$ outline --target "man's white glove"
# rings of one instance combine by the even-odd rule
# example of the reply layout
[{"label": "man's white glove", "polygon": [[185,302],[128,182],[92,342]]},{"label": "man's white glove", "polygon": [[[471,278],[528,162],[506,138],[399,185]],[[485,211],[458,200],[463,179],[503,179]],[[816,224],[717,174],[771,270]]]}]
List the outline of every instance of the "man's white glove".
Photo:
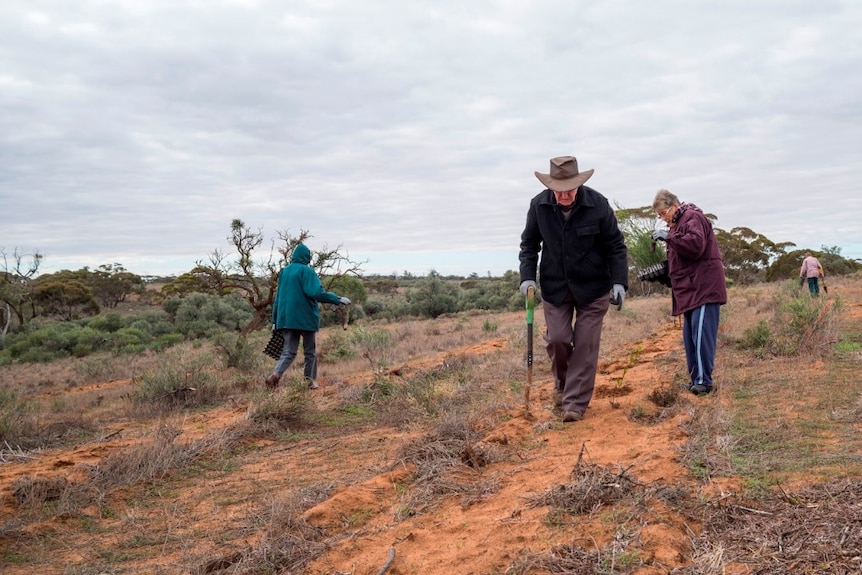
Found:
[{"label": "man's white glove", "polygon": [[527,296],[529,287],[532,287],[535,292],[536,286],[536,282],[532,280],[524,280],[520,285],[519,289],[523,296]]},{"label": "man's white glove", "polygon": [[339,303],[343,305],[349,305],[351,304],[351,300],[348,298],[344,296],[341,296],[339,299]]},{"label": "man's white glove", "polygon": [[659,240],[663,241],[667,241],[668,233],[667,229],[657,229],[652,234],[652,238],[654,242]]},{"label": "man's white glove", "polygon": [[622,284],[614,284],[612,288],[612,301],[617,305],[617,309],[620,310],[622,307],[625,297],[625,290]]}]

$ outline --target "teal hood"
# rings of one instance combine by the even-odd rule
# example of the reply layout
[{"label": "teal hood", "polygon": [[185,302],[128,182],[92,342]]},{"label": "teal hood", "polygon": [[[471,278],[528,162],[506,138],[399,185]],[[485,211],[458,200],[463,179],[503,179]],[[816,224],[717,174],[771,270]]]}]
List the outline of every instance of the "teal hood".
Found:
[{"label": "teal hood", "polygon": [[291,259],[291,263],[297,263],[306,265],[310,264],[311,260],[311,253],[308,247],[301,243],[294,248],[293,253]]}]

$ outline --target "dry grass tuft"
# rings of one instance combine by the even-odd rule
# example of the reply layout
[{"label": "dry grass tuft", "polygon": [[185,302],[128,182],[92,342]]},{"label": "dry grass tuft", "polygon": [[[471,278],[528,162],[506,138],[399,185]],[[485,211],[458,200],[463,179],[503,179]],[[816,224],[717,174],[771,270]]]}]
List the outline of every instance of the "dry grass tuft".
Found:
[{"label": "dry grass tuft", "polygon": [[414,483],[405,496],[398,514],[401,519],[429,510],[447,494],[463,494],[462,506],[468,506],[496,492],[501,487],[498,477],[483,478],[482,470],[493,462],[502,461],[506,456],[502,448],[496,444],[478,443],[481,434],[470,427],[465,419],[448,417],[439,423],[429,435],[414,441],[402,448],[399,465],[410,464],[415,465]]},{"label": "dry grass tuft", "polygon": [[588,551],[573,544],[554,546],[547,554],[537,554],[529,552],[524,553],[505,571],[506,575],[526,575],[534,573],[555,573],[559,574],[574,573],[581,575],[594,575],[599,573],[597,566],[601,560],[601,555],[599,551]]},{"label": "dry grass tuft", "polygon": [[69,487],[68,481],[63,477],[34,477],[27,476],[14,479],[12,486],[13,490],[13,495],[18,504],[22,506],[41,506],[48,502],[59,500],[66,492]]},{"label": "dry grass tuft", "polygon": [[236,553],[211,561],[199,568],[199,573],[206,573],[205,569],[214,561],[229,561],[230,572],[238,574],[279,573],[300,573],[307,565],[326,551],[332,543],[326,541],[324,531],[309,524],[301,517],[303,512],[325,498],[329,490],[324,489],[302,491],[274,498],[267,502],[262,514],[255,522],[261,521],[266,525],[262,538],[254,547],[246,550],[238,557]]},{"label": "dry grass tuft", "polygon": [[730,452],[731,444],[729,430],[732,415],[718,405],[714,405],[709,409],[691,409],[691,417],[684,426],[690,438],[680,448],[680,459],[682,464],[689,468],[690,472],[698,479],[705,482],[710,480],[715,475],[732,475],[732,456]]},{"label": "dry grass tuft", "polygon": [[94,486],[101,492],[128,485],[161,480],[169,477],[178,470],[182,470],[204,454],[219,452],[224,445],[224,438],[219,436],[186,443],[179,443],[175,440],[181,434],[181,430],[168,424],[161,424],[156,428],[152,441],[145,441],[123,450],[113,451],[97,465],[89,466],[89,473]]},{"label": "dry grass tuft", "polygon": [[677,385],[668,385],[655,388],[645,397],[650,401],[656,405],[663,408],[671,407],[677,404],[680,398],[681,387]]},{"label": "dry grass tuft", "polygon": [[260,424],[274,423],[279,424],[293,423],[301,420],[309,411],[312,406],[311,397],[307,383],[301,378],[296,377],[288,379],[283,379],[276,391],[266,396],[258,403],[249,408],[247,417],[250,421]]}]

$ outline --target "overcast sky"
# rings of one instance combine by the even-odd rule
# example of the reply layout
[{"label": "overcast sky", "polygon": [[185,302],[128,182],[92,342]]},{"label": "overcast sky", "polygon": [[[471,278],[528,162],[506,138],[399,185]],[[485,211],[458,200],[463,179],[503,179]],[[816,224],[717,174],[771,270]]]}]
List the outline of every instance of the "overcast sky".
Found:
[{"label": "overcast sky", "polygon": [[230,221],[237,217],[272,239],[279,230],[312,232],[311,249],[339,246],[368,273],[500,274],[518,268],[518,248],[529,200],[543,188],[533,171],[547,172],[551,156],[576,155],[582,170],[596,169],[588,184],[622,207],[646,206],[661,187],[717,216],[719,228],[748,227],[776,242],[793,242],[800,248],[840,247],[845,257],[862,258],[862,23],[862,3],[857,0],[505,0],[340,0],[4,0],[0,12],[0,248],[44,253],[43,273],[117,262],[138,275],[182,274],[216,248],[227,250]]}]

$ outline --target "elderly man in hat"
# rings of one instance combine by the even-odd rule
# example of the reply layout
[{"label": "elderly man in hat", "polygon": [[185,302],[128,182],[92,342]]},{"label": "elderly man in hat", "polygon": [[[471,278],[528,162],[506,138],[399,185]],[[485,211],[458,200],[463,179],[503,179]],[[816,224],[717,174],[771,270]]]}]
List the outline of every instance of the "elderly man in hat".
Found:
[{"label": "elderly man in hat", "polygon": [[535,288],[538,278],[546,326],[545,338],[555,383],[554,402],[563,411],[562,422],[572,422],[582,420],[594,390],[602,326],[610,303],[609,295],[621,305],[628,285],[627,249],[614,212],[605,196],[584,184],[595,170],[579,171],[577,159],[571,156],[551,158],[549,174],[535,172],[536,177],[546,188],[531,200],[520,244],[520,291],[526,295],[530,287]]}]

